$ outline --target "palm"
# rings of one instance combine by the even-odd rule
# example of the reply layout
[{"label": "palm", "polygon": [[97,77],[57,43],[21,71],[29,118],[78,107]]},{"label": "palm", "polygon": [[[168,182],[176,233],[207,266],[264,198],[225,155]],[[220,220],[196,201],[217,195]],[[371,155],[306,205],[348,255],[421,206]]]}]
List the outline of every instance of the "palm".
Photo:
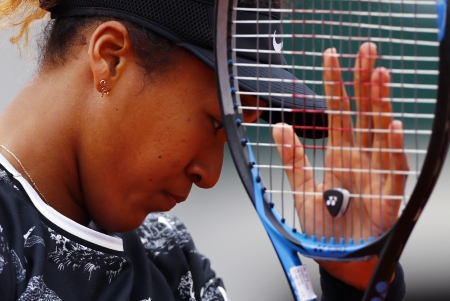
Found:
[{"label": "palm", "polygon": [[[345,188],[353,195],[361,196],[352,198],[345,215],[340,217],[334,218],[328,213],[321,196],[316,196],[314,201],[316,208],[320,208],[324,212],[316,218],[316,230],[318,224],[322,226],[322,231],[315,234],[320,236],[342,238],[352,238],[356,240],[362,238],[366,240],[370,237],[375,237],[386,231],[396,217],[399,201],[387,202],[376,197],[371,198],[362,196],[377,195],[390,195],[389,186],[382,174],[362,172],[359,170],[377,169],[384,170],[381,166],[376,168],[376,162],[373,162],[371,154],[367,152],[333,150],[327,152],[324,165],[337,171],[326,171],[324,177],[324,183],[316,186],[321,192],[335,188]],[[349,172],[341,172],[351,167],[355,171]],[[305,223],[306,231],[309,231],[308,227]],[[311,211],[305,214],[310,215]],[[381,225],[380,220],[384,221]]]}]

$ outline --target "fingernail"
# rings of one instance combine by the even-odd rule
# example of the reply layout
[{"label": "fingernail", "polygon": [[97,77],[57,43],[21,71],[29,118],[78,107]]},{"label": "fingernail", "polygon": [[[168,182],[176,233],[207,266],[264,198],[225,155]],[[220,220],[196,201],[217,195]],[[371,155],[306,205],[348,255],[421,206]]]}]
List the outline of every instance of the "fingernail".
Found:
[{"label": "fingernail", "polygon": [[394,131],[399,130],[401,131],[403,128],[403,123],[399,120],[393,120],[391,124],[391,128],[392,127]]}]

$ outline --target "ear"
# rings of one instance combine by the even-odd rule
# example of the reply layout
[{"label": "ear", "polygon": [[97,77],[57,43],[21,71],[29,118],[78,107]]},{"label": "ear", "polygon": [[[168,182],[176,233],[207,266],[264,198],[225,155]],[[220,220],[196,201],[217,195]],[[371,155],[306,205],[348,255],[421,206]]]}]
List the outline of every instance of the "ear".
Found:
[{"label": "ear", "polygon": [[90,66],[93,73],[94,85],[101,94],[103,88],[99,82],[103,80],[106,81],[106,89],[110,90],[120,78],[124,72],[127,64],[134,61],[131,41],[127,30],[124,25],[116,21],[109,21],[103,23],[94,30],[90,40],[88,53]]}]

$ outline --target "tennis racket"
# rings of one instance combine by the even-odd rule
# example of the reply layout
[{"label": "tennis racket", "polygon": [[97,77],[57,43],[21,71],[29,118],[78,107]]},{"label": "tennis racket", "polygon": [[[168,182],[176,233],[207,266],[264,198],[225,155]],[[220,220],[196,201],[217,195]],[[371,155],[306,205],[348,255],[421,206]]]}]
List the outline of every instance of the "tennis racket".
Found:
[{"label": "tennis racket", "polygon": [[[245,188],[272,242],[288,279],[296,300],[316,300],[306,272],[297,253],[316,259],[336,261],[366,260],[378,256],[378,263],[363,298],[368,301],[384,300],[391,280],[404,246],[430,195],[442,167],[449,143],[450,31],[446,23],[447,1],[393,0],[293,0],[281,5],[276,0],[260,1],[218,0],[216,10],[216,67],[223,121],[232,157]],[[250,116],[261,116],[254,122]]]}]

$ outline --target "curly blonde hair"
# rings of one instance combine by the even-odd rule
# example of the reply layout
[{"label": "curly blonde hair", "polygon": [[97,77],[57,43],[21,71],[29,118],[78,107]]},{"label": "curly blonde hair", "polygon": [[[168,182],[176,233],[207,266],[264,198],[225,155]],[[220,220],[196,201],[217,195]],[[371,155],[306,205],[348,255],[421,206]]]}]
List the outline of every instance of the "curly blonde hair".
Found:
[{"label": "curly blonde hair", "polygon": [[47,10],[55,5],[60,1],[56,0],[2,0],[0,3],[0,29],[3,29],[7,27],[15,27],[19,26],[19,32],[11,37],[10,41],[18,46],[22,40],[27,47],[28,43],[30,25],[34,22],[40,20],[44,20],[48,18],[48,14]]}]

